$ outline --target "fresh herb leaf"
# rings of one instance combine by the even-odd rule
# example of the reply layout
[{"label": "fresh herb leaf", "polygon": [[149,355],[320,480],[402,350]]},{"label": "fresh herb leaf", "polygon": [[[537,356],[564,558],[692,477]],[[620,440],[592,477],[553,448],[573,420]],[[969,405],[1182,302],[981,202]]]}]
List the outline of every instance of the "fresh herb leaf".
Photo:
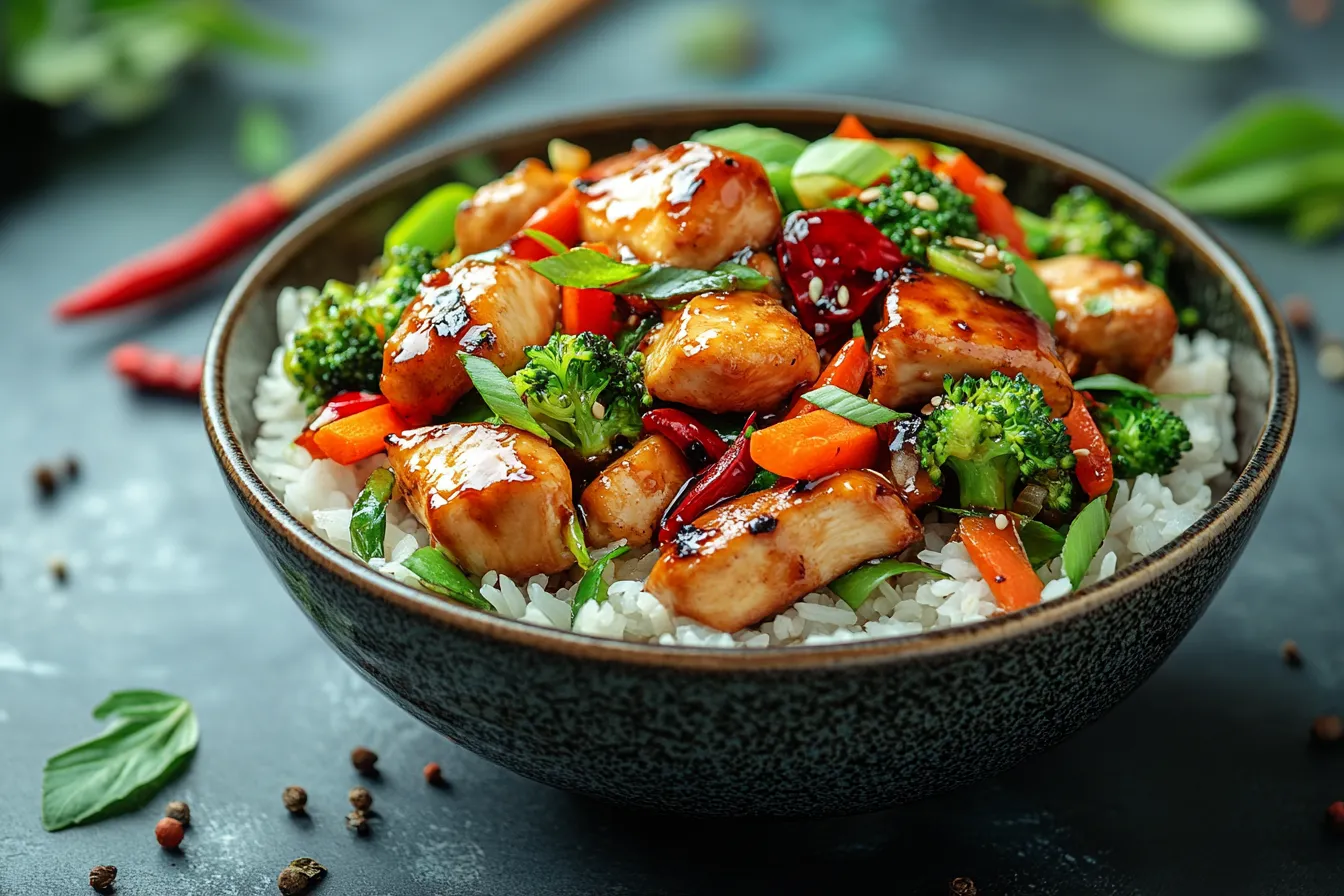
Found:
[{"label": "fresh herb leaf", "polygon": [[1148,50],[1173,56],[1195,59],[1213,59],[1239,55],[1256,49],[1263,41],[1266,30],[1265,17],[1251,0],[1094,0],[1092,8],[1100,23],[1118,37]]},{"label": "fresh herb leaf", "polygon": [[803,394],[802,398],[817,407],[862,425],[871,427],[911,416],[907,413],[895,411],[862,398],[835,385],[826,385]]},{"label": "fresh herb leaf", "polygon": [[1034,520],[1020,521],[1019,532],[1029,562],[1033,569],[1038,569],[1048,563],[1060,554],[1065,544],[1065,537],[1055,529],[1041,522]]},{"label": "fresh herb leaf", "polygon": [[1344,145],[1303,155],[1270,157],[1188,184],[1167,184],[1166,191],[1168,196],[1191,212],[1234,217],[1291,212],[1300,203],[1323,191],[1344,190]]},{"label": "fresh herb leaf", "polygon": [[937,578],[950,578],[949,574],[937,569],[918,563],[901,561],[894,559],[884,559],[865,563],[844,574],[830,583],[829,588],[854,610],[859,609],[869,596],[881,583],[894,576],[912,573],[921,573]]},{"label": "fresh herb leaf", "polygon": [[474,196],[476,190],[468,184],[454,182],[442,185],[422,197],[389,228],[384,240],[385,255],[390,255],[395,247],[407,245],[423,248],[435,254],[453,249],[455,244],[455,222],[460,206]]},{"label": "fresh herb leaf", "polygon": [[1073,382],[1073,386],[1076,391],[1106,391],[1136,395],[1155,401],[1155,394],[1150,388],[1119,375],[1107,373],[1083,378]]},{"label": "fresh herb leaf", "polygon": [[575,558],[577,563],[581,569],[588,570],[592,565],[592,560],[586,544],[585,536],[577,515],[571,515],[565,530],[565,541],[567,547]]},{"label": "fresh herb leaf", "polygon": [[845,191],[850,187],[866,187],[875,182],[897,164],[897,159],[875,141],[830,137],[824,137],[808,146],[793,164],[791,178],[793,190],[804,208],[828,207],[836,195]]},{"label": "fresh herb leaf", "polygon": [[1098,317],[1110,314],[1113,310],[1113,301],[1109,295],[1103,294],[1086,299],[1083,304],[1083,310],[1089,316],[1093,316]]},{"label": "fresh herb leaf", "polygon": [[537,241],[557,256],[562,255],[569,251],[569,247],[552,235],[539,230],[529,228],[524,230],[523,234]]},{"label": "fresh herb leaf", "polygon": [[1304,198],[1290,214],[1288,224],[1289,233],[1292,238],[1303,243],[1317,243],[1332,237],[1344,229],[1344,188],[1337,192],[1326,192]]},{"label": "fresh herb leaf", "polygon": [[571,610],[571,623],[577,616],[583,605],[591,601],[599,603],[604,602],[607,598],[609,586],[604,577],[605,570],[610,563],[630,550],[629,545],[621,545],[594,562],[587,569],[576,591]]},{"label": "fresh herb leaf", "polygon": [[1240,109],[1200,142],[1165,178],[1165,187],[1181,187],[1206,181],[1215,176],[1256,164],[1270,158],[1299,157],[1344,146],[1344,119],[1317,103],[1302,98],[1282,97],[1254,101]]},{"label": "fresh herb leaf", "polygon": [[265,104],[255,103],[244,107],[238,123],[236,138],[236,156],[241,167],[250,174],[263,177],[277,173],[293,156],[292,140],[289,128],[275,108]]},{"label": "fresh herb leaf", "polygon": [[580,247],[532,263],[532,268],[557,285],[587,289],[606,289],[619,295],[636,295],[653,301],[712,291],[731,291],[740,289],[761,290],[769,286],[768,278],[748,266],[728,262],[722,263],[710,271],[675,267],[622,263],[594,250]]},{"label": "fresh herb leaf", "polygon": [[529,432],[550,441],[550,435],[536,422],[519,396],[513,384],[492,361],[459,351],[458,357],[481,397],[493,412],[504,423]]},{"label": "fresh herb leaf", "polygon": [[1074,589],[1078,589],[1110,526],[1110,515],[1106,507],[1106,496],[1102,495],[1088,503],[1070,525],[1063,546],[1064,571]]},{"label": "fresh herb leaf", "polygon": [[370,474],[353,507],[349,532],[353,549],[357,556],[366,562],[375,557],[382,557],[384,553],[384,541],[386,533],[386,509],[396,481],[394,472],[387,468],[377,468]]},{"label": "fresh herb leaf", "polygon": [[422,580],[430,590],[477,609],[492,611],[493,607],[481,594],[479,588],[456,566],[442,549],[431,546],[418,549],[402,564]]},{"label": "fresh herb leaf", "polygon": [[145,805],[162,787],[184,769],[196,749],[199,738],[198,723],[191,704],[180,697],[153,690],[115,691],[93,710],[94,719],[114,719],[100,735],[48,758],[43,772],[42,823],[49,832],[131,811]]},{"label": "fresh herb leaf", "polygon": [[614,284],[631,279],[649,270],[651,266],[643,264],[626,264],[592,249],[580,247],[530,263],[533,269],[557,285],[579,288],[606,288]]},{"label": "fresh herb leaf", "polygon": [[661,321],[659,315],[650,315],[640,319],[634,327],[623,330],[617,337],[615,344],[620,353],[627,356],[637,351],[639,346],[644,339]]}]

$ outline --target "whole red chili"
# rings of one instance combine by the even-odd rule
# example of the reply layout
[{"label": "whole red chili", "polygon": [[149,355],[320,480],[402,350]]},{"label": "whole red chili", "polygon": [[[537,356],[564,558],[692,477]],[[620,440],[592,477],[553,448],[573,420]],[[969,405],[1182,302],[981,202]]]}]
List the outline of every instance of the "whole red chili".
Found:
[{"label": "whole red chili", "polygon": [[132,385],[143,389],[194,397],[199,392],[203,370],[202,358],[185,358],[169,352],[152,350],[138,343],[125,343],[116,347],[109,355],[109,362],[114,372]]},{"label": "whole red chili", "polygon": [[742,432],[715,463],[693,479],[664,514],[660,524],[658,537],[659,545],[670,541],[682,527],[715,505],[741,494],[750,484],[758,467],[750,457],[748,432],[754,424],[755,416],[754,412],[745,423]]},{"label": "whole red chili", "polygon": [[722,439],[709,427],[685,412],[671,408],[658,408],[646,412],[641,419],[645,433],[662,435],[672,441],[689,462],[698,469],[720,459],[729,448]]}]

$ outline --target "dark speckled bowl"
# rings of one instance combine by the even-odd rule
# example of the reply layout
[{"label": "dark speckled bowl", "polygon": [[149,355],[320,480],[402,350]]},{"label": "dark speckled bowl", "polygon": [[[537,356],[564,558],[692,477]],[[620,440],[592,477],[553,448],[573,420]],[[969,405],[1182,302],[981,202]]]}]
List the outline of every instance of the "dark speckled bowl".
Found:
[{"label": "dark speckled bowl", "polygon": [[[1213,237],[1168,203],[1120,173],[1057,146],[995,125],[927,110],[865,101],[807,99],[782,103],[708,104],[605,112],[447,144],[382,168],[307,213],[264,249],[229,296],[209,342],[203,396],[208,433],[246,526],[295,598],[328,640],[375,685],[422,721],[493,761],[548,784],[624,803],[692,813],[798,815],[851,813],[880,809],[991,775],[1063,739],[1111,708],[1151,674],[1190,629],[1227,576],[1261,514],[1288,447],[1296,406],[1295,369],[1289,339],[1259,284]],[[1221,500],[1182,537],[1100,585],[1027,611],[929,635],[810,648],[725,651],[619,643],[534,627],[436,599],[376,574],[306,530],[259,479],[248,458],[258,425],[251,408],[254,386],[278,341],[273,302],[280,287],[352,278],[358,266],[379,252],[383,231],[413,200],[454,174],[461,160],[484,153],[502,168],[545,150],[548,139],[559,135],[605,154],[642,136],[665,146],[698,130],[746,120],[815,138],[829,131],[842,111],[855,111],[878,133],[918,135],[966,148],[986,168],[1005,177],[1013,200],[1043,211],[1058,191],[1087,183],[1172,239],[1178,249],[1171,276],[1172,295],[1198,309],[1209,328],[1236,343],[1240,471]]]}]

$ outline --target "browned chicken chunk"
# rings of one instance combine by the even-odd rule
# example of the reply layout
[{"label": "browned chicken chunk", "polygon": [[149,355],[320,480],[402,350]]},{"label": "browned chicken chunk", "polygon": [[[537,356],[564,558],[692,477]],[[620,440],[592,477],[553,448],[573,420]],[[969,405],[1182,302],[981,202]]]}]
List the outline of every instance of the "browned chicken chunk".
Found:
[{"label": "browned chicken chunk", "polygon": [[464,256],[495,248],[516,234],[533,213],[556,197],[566,186],[565,179],[553,172],[542,162],[536,159],[526,159],[507,175],[478,189],[472,199],[462,205],[455,221],[456,245]]},{"label": "browned chicken chunk", "polygon": [[580,186],[580,232],[583,240],[623,246],[644,262],[709,269],[742,248],[763,249],[773,244],[780,226],[780,208],[762,165],[750,157],[688,141],[646,158],[629,170]]},{"label": "browned chicken chunk", "polygon": [[1034,268],[1046,284],[1057,307],[1055,334],[1062,346],[1082,355],[1084,372],[1109,372],[1140,380],[1156,376],[1170,359],[1173,338],[1178,328],[1178,318],[1164,290],[1146,281],[1138,271],[1128,272],[1123,264],[1082,255],[1071,255],[1033,262]]},{"label": "browned chicken chunk", "polygon": [[575,514],[569,470],[557,452],[541,438],[507,426],[478,423],[451,423],[403,432],[388,438],[388,455],[405,503],[440,545],[464,571],[477,575],[493,570],[516,579],[561,572],[576,562],[566,545],[565,532]]},{"label": "browned chicken chunk", "polygon": [[545,343],[555,327],[559,306],[559,288],[519,260],[505,256],[492,261],[469,258],[433,276],[404,312],[397,328],[385,345],[381,390],[398,412],[410,422],[424,422],[449,410],[457,400],[471,389],[471,383],[456,353],[462,351],[490,359],[508,374],[525,364],[524,347]]},{"label": "browned chicken chunk", "polygon": [[632,546],[641,547],[651,543],[662,514],[693,472],[675,445],[663,436],[653,435],[640,441],[624,455],[604,469],[583,492],[580,501],[586,523],[587,543],[593,547],[603,547],[623,538]]},{"label": "browned chicken chunk", "polygon": [[963,281],[936,272],[907,270],[894,282],[885,299],[883,314],[871,348],[872,399],[891,408],[919,405],[941,392],[944,375],[985,377],[995,369],[1011,376],[1020,372],[1042,389],[1049,405],[1061,415],[1072,405],[1072,383],[1055,350],[1055,342],[1045,322],[1015,305],[985,295]]},{"label": "browned chicken chunk", "polygon": [[645,368],[646,387],[656,398],[714,412],[758,410],[778,408],[799,386],[815,382],[820,368],[816,346],[792,314],[766,294],[742,291],[728,295],[708,294],[693,298],[675,318],[664,324],[647,353]]},{"label": "browned chicken chunk", "polygon": [[922,537],[922,526],[887,480],[873,472],[856,470],[839,473],[804,485],[783,484],[731,500],[700,516],[663,549],[644,587],[673,611],[722,631],[733,631],[758,623],[864,561],[897,553]]}]

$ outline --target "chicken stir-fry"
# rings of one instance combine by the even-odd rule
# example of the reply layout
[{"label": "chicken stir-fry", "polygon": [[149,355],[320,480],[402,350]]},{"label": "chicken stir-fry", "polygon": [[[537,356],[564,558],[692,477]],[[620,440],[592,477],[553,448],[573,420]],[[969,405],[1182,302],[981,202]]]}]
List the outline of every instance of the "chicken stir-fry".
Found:
[{"label": "chicken stir-fry", "polygon": [[[853,167],[825,168],[837,147],[740,125],[662,150],[646,142],[602,160],[562,140],[547,163],[530,158],[456,208],[419,210],[396,231],[424,237],[376,265],[380,280],[327,292],[285,362],[318,413],[299,441],[314,456],[351,464],[386,451],[390,469],[373,476],[352,513],[351,545],[366,559],[379,558],[383,507],[399,498],[430,535],[436,562],[409,564],[428,586],[451,597],[488,572],[559,591],[578,604],[604,601],[608,580],[640,570],[642,600],[658,599],[672,617],[731,633],[756,625],[813,593],[857,609],[888,575],[937,575],[916,560],[925,518],[953,523],[1000,610],[1041,600],[1040,547],[1063,537],[1023,539],[1027,524],[1058,529],[1108,495],[1116,477],[1168,473],[1188,446],[1188,430],[1137,384],[1157,376],[1171,355],[1178,318],[1162,286],[1146,281],[1138,261],[1112,256],[1104,240],[1088,254],[1060,255],[1085,229],[1070,214],[1127,228],[1125,245],[1143,245],[1145,264],[1165,278],[1169,248],[1090,192],[1044,218],[1014,208],[1002,186],[959,151],[910,139],[866,143],[863,155],[890,158],[855,184]],[[867,140],[854,120],[840,138]],[[443,569],[456,570],[451,582],[432,580]]]}]

